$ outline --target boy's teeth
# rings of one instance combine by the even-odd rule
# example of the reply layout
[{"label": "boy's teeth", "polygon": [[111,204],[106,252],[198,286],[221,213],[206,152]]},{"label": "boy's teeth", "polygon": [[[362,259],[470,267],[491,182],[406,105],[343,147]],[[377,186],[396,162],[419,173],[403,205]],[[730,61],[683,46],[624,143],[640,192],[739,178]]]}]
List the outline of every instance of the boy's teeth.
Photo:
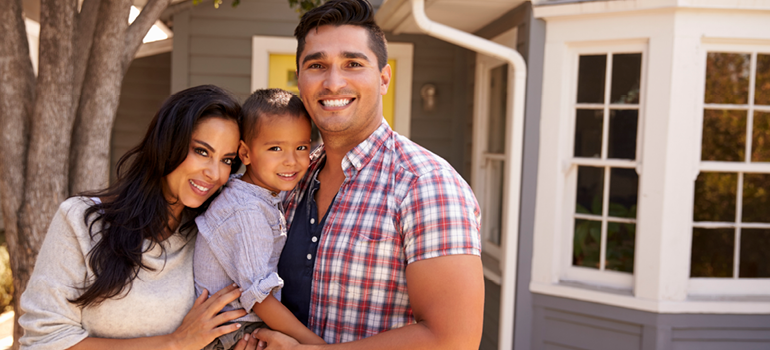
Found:
[{"label": "boy's teeth", "polygon": [[324,100],[323,103],[325,106],[332,107],[341,107],[347,105],[352,100],[348,99],[335,99],[333,100]]},{"label": "boy's teeth", "polygon": [[197,184],[191,180],[189,182],[196,188],[200,190],[201,191],[205,192],[209,190],[209,188],[205,187],[203,187]]}]

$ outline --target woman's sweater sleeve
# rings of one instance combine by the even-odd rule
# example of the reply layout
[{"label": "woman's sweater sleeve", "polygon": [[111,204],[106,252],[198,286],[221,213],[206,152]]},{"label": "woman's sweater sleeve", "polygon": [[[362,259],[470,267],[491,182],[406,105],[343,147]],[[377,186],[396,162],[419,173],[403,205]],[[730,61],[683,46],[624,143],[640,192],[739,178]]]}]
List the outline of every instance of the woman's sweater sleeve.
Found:
[{"label": "woman's sweater sleeve", "polygon": [[86,198],[74,197],[61,204],[50,225],[36,262],[35,267],[27,287],[20,300],[20,305],[24,313],[18,321],[24,329],[24,336],[20,339],[21,349],[38,350],[61,350],[66,349],[78,343],[89,335],[81,324],[81,308],[69,301],[74,299],[83,293],[82,287],[87,276],[86,255],[91,247],[91,241],[83,217],[85,209],[92,204]]}]

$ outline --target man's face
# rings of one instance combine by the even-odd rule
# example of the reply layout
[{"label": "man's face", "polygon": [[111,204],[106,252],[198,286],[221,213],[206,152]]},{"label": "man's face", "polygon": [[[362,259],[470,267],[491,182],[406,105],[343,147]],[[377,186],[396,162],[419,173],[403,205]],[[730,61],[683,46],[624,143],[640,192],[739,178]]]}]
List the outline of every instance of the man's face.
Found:
[{"label": "man's face", "polygon": [[366,138],[382,122],[382,97],[387,91],[391,75],[390,67],[386,65],[381,72],[378,68],[376,56],[369,46],[368,32],[364,28],[350,25],[335,26],[326,25],[310,31],[306,37],[306,44],[299,60],[298,85],[302,99],[311,117],[318,127],[324,138],[337,137],[359,142]]}]

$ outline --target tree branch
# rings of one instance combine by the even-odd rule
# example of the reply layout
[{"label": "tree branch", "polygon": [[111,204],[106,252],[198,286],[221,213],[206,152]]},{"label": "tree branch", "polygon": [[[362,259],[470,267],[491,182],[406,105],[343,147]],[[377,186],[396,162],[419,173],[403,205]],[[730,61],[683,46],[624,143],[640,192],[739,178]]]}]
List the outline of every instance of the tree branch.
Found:
[{"label": "tree branch", "polygon": [[125,47],[123,54],[123,73],[127,70],[129,65],[140,46],[144,37],[169,4],[169,0],[149,0],[136,19],[129,27],[126,32]]},{"label": "tree branch", "polygon": [[84,0],[82,4],[80,13],[77,15],[74,42],[74,55],[73,60],[74,68],[74,78],[72,90],[73,92],[73,113],[75,113],[80,100],[81,92],[92,44],[101,0]]}]

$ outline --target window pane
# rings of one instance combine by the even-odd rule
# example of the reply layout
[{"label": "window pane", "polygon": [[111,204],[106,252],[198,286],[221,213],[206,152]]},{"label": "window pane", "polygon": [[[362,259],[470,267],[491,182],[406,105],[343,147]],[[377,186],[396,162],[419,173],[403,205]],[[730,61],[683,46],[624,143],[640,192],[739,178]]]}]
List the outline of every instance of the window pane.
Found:
[{"label": "window pane", "polygon": [[[751,223],[770,223],[770,174],[744,174],[743,195],[742,222]],[[770,250],[770,245],[765,247]]]},{"label": "window pane", "polygon": [[602,199],[603,183],[604,169],[595,167],[578,166],[577,200],[576,209],[576,213],[602,215]]},{"label": "window pane", "polygon": [[703,134],[702,145],[702,160],[709,161],[736,161],[740,162],[744,161],[746,132],[746,111],[734,110],[704,110]]},{"label": "window pane", "polygon": [[744,278],[765,278],[770,277],[770,248],[770,229],[742,229],[741,234],[740,259],[739,272],[739,277]]},{"label": "window pane", "polygon": [[628,218],[636,218],[637,199],[638,189],[638,183],[639,179],[635,169],[611,168],[610,173],[609,213],[609,216]]},{"label": "window pane", "polygon": [[751,160],[754,162],[770,162],[770,113],[766,112],[755,112],[754,116],[752,132],[753,133],[752,144],[752,151]]},{"label": "window pane", "polygon": [[639,104],[639,96],[642,56],[640,52],[635,54],[619,54],[613,55],[613,63],[611,81],[611,95],[610,99],[611,103],[620,104]]},{"label": "window pane", "polygon": [[734,243],[734,229],[711,229],[693,228],[692,254],[691,257],[691,277],[732,277],[733,273]]},{"label": "window pane", "polygon": [[508,65],[503,65],[491,70],[490,75],[490,89],[488,135],[488,142],[487,151],[491,153],[505,153],[506,114],[507,88],[508,78],[507,80],[508,69]]},{"label": "window pane", "polygon": [[504,180],[505,162],[500,160],[491,160],[487,159],[487,174],[486,185],[488,187],[485,206],[483,210],[486,221],[482,226],[486,233],[485,237],[487,241],[499,246],[501,242],[502,222],[503,198],[503,184]]},{"label": "window pane", "polygon": [[597,221],[575,219],[575,230],[573,242],[573,265],[595,268],[599,268],[601,234],[601,222]]},{"label": "window pane", "polygon": [[607,241],[607,247],[605,269],[610,270],[633,273],[634,261],[635,225],[635,224],[608,222]]},{"label": "window pane", "polygon": [[605,82],[606,70],[606,55],[581,55],[579,59],[578,84],[577,103],[604,103]]},{"label": "window pane", "polygon": [[597,158],[601,157],[602,138],[603,110],[577,109],[576,114],[574,157],[581,157]]},{"label": "window pane", "polygon": [[609,131],[608,158],[619,159],[629,159],[634,160],[636,151],[638,110],[610,110]]},{"label": "window pane", "polygon": [[730,222],[735,222],[737,187],[737,174],[733,173],[717,173],[701,172],[697,177],[695,185],[694,208],[694,221],[698,222],[707,221]]},{"label": "window pane", "polygon": [[726,104],[746,104],[748,100],[749,74],[750,66],[750,54],[724,53],[713,53],[708,53],[707,59],[705,103]]},{"label": "window pane", "polygon": [[756,83],[755,88],[755,104],[762,105],[770,105],[770,55],[766,54],[758,54],[757,57]]}]

